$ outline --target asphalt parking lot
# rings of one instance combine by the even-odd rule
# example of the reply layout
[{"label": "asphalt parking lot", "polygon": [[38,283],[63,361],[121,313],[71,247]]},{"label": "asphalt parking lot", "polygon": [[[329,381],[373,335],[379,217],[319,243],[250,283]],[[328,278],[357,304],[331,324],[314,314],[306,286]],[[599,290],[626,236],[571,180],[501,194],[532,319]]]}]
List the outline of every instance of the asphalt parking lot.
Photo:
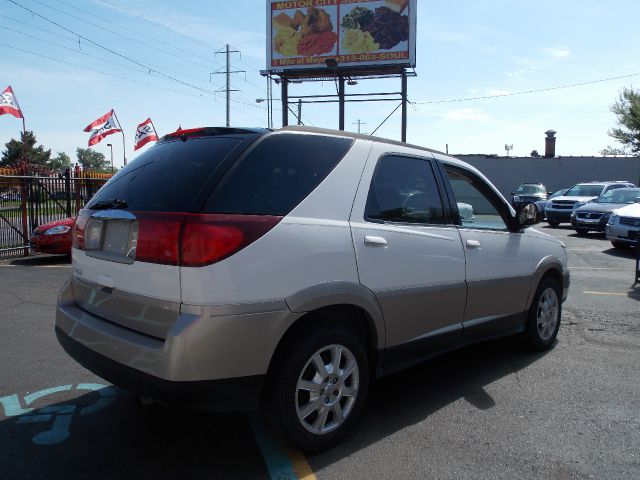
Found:
[{"label": "asphalt parking lot", "polygon": [[68,258],[44,257],[0,261],[0,479],[59,478],[316,478],[320,479],[421,478],[589,478],[640,479],[640,285],[632,288],[635,251],[616,252],[602,236],[577,237],[570,229],[549,229],[545,223],[538,228],[566,242],[570,256],[573,286],[565,306],[556,348],[544,354],[532,354],[511,338],[489,342],[444,355],[425,364],[381,380],[374,385],[363,421],[353,437],[326,453],[306,456],[281,446],[264,431],[257,415],[193,412],[139,406],[133,398],[80,367],[63,352],[52,332],[57,289],[70,272]]}]

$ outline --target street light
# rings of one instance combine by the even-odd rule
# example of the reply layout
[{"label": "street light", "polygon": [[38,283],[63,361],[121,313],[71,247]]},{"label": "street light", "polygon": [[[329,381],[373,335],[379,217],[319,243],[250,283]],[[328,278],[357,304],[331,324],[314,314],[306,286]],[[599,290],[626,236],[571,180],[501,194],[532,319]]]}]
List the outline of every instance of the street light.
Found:
[{"label": "street light", "polygon": [[113,156],[113,148],[112,144],[108,143],[107,146],[110,147],[111,155],[111,166],[112,174],[114,173]]},{"label": "street light", "polygon": [[[297,105],[298,109],[297,115],[291,108],[287,103],[288,110],[297,118],[297,125],[303,125],[301,117],[302,113],[302,100],[298,99]],[[272,107],[268,109],[268,128],[272,128],[273,122],[272,115],[273,111]],[[268,105],[269,107],[271,104],[268,99],[258,98],[254,101],[257,103],[269,102]],[[271,101],[275,100],[278,101],[283,100],[279,98],[272,98]]]}]

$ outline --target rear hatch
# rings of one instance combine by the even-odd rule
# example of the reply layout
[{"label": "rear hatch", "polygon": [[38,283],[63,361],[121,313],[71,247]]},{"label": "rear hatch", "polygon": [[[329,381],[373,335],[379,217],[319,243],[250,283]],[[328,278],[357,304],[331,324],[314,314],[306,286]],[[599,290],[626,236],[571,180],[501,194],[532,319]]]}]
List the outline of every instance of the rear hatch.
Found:
[{"label": "rear hatch", "polygon": [[[163,339],[180,313],[181,292],[180,265],[197,265],[200,260],[198,239],[188,233],[214,229],[227,240],[225,245],[235,242],[232,218],[214,218],[204,223],[196,214],[206,201],[213,187],[244,150],[263,134],[265,130],[217,129],[183,130],[167,136],[120,171],[100,190],[78,217],[74,230],[72,283],[75,300],[79,307],[103,319],[141,333]],[[217,256],[224,255],[225,251],[217,251]]]}]

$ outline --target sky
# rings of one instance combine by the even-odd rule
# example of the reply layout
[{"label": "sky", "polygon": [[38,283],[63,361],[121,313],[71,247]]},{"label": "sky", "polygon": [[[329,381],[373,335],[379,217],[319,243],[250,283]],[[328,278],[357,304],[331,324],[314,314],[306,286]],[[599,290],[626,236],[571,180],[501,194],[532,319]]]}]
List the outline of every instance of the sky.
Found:
[{"label": "sky", "polygon": [[[232,74],[231,126],[267,127],[267,105],[255,101],[266,96],[267,80],[258,73],[266,67],[266,8],[263,0],[206,1],[74,0],[0,0],[0,91],[10,84],[25,114],[27,129],[35,132],[38,142],[55,153],[64,151],[74,159],[76,147],[86,148],[89,135],[83,128],[113,107],[124,129],[127,160],[134,158],[133,141],[136,126],[150,116],[160,136],[179,127],[224,126],[226,115],[222,51],[227,43],[239,53],[232,54],[232,70],[247,72]],[[416,76],[408,79],[408,142],[456,154],[506,154],[505,145],[514,145],[510,155],[528,156],[532,150],[544,151],[544,131],[557,130],[557,155],[597,155],[605,146],[616,144],[606,133],[617,121],[610,108],[622,88],[640,85],[640,44],[636,38],[640,17],[637,0],[569,0],[505,1],[452,0],[447,2],[418,0]],[[345,125],[347,130],[370,133],[396,108],[398,102],[347,103]],[[302,120],[306,125],[338,129],[338,110],[335,104],[303,104]],[[399,79],[387,80],[361,80],[346,93],[400,91]],[[333,81],[290,85],[290,95],[335,94]],[[18,138],[23,124],[17,119],[7,115],[0,116],[0,150],[12,138]],[[93,148],[109,157],[108,142],[113,144],[115,166],[123,164],[123,135],[112,135]],[[379,136],[400,140],[400,109],[375,132]],[[276,104],[274,127],[281,127],[281,112]],[[279,87],[274,85],[274,97],[280,97]]]}]

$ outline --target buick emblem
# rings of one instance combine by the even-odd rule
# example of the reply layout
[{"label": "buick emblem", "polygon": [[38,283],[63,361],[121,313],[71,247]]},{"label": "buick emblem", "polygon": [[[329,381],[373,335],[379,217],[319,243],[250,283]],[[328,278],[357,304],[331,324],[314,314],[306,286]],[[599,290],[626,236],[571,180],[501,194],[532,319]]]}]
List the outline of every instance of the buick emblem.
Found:
[{"label": "buick emblem", "polygon": [[586,216],[586,218],[591,218],[591,213],[587,213]]}]

